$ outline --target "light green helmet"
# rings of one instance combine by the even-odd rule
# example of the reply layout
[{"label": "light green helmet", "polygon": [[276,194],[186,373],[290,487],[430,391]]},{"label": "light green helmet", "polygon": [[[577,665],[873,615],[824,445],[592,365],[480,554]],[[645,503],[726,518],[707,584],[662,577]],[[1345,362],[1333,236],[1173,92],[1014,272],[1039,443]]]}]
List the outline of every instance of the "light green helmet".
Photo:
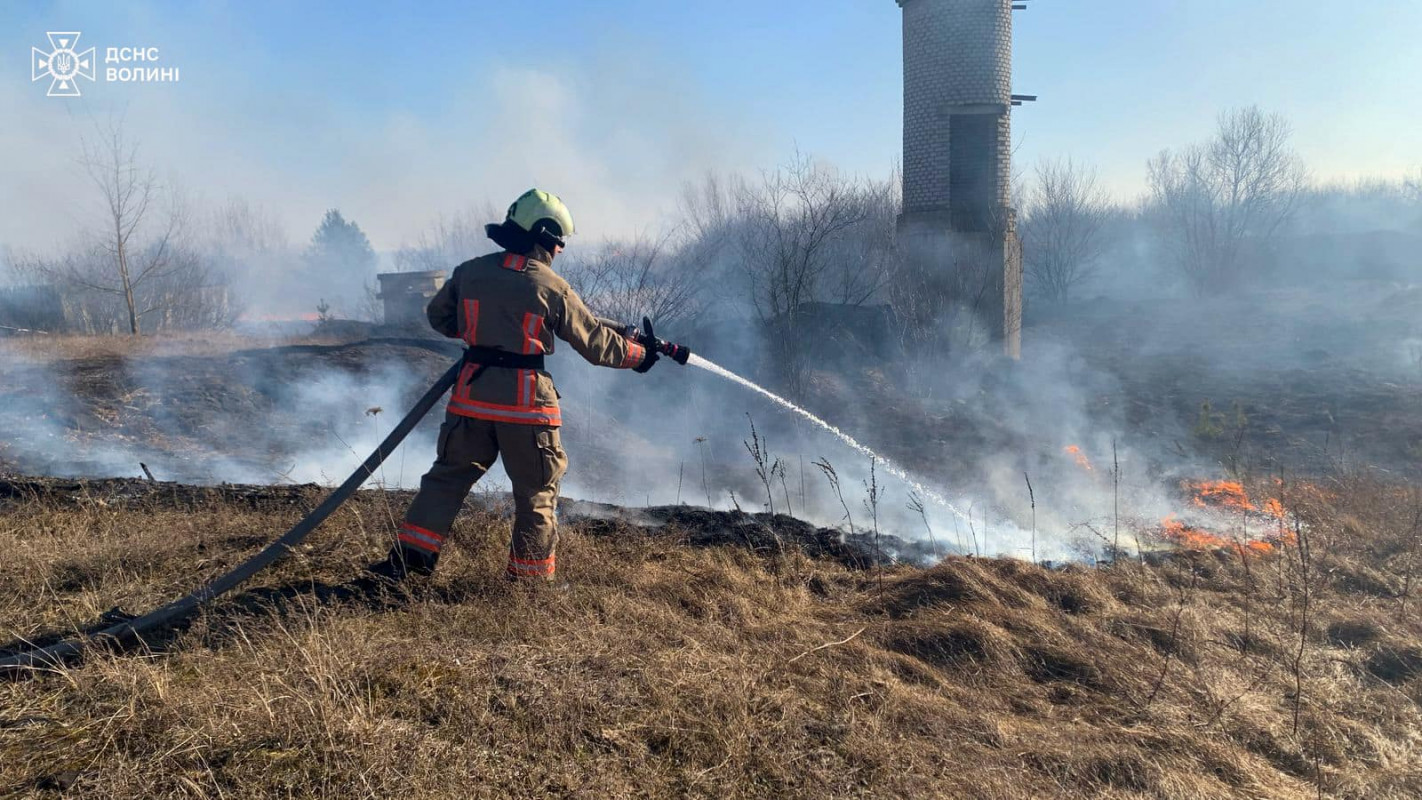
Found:
[{"label": "light green helmet", "polygon": [[[575,233],[574,221],[566,206],[557,196],[537,189],[531,189],[518,198],[508,209],[507,220],[540,240],[551,236],[551,242],[562,246],[564,238]],[[539,241],[547,246],[548,242]]]}]

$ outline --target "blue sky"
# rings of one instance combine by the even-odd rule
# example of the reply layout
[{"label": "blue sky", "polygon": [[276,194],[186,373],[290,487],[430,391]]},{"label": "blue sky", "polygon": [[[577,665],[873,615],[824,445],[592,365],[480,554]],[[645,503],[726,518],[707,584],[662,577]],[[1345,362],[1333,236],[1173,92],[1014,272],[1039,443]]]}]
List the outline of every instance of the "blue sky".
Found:
[{"label": "blue sky", "polygon": [[[326,207],[341,207],[383,250],[411,240],[439,214],[504,203],[534,182],[566,196],[588,235],[618,235],[667,224],[681,183],[709,170],[750,172],[774,166],[798,149],[852,172],[883,178],[898,159],[901,125],[899,12],[892,0],[509,2],[333,3],[299,2],[0,2],[0,245],[43,248],[65,238],[90,210],[76,200],[74,149],[90,118],[121,111],[148,160],[199,203],[214,204],[236,194],[282,217],[295,241],[304,241]],[[1395,176],[1422,168],[1422,2],[1036,0],[1016,16],[1015,91],[1042,97],[1014,115],[1019,168],[1044,157],[1067,156],[1095,165],[1112,191],[1127,199],[1144,190],[1144,161],[1160,149],[1206,137],[1220,109],[1255,103],[1291,118],[1299,150],[1319,177]],[[46,30],[80,30],[84,47],[139,45],[160,47],[160,65],[180,67],[182,82],[156,85],[84,84],[82,99],[51,99],[30,78],[30,46],[45,44]]]}]

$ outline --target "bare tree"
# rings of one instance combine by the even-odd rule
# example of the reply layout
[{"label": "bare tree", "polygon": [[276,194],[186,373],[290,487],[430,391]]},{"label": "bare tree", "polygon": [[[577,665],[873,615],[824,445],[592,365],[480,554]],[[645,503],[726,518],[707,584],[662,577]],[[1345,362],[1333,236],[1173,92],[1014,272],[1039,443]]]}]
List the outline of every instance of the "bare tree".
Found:
[{"label": "bare tree", "polygon": [[733,192],[736,219],[734,233],[752,307],[767,329],[772,355],[786,383],[792,390],[799,389],[805,375],[804,352],[798,331],[801,313],[806,303],[821,299],[832,264],[835,246],[850,230],[864,222],[869,210],[860,185],[798,154],[786,166],[765,175],[759,184],[740,183]]},{"label": "bare tree", "polygon": [[[96,135],[83,139],[81,164],[94,186],[99,190],[106,213],[107,228],[94,239],[109,261],[109,269],[90,263],[90,259],[67,260],[66,278],[95,292],[121,295],[127,312],[128,331],[132,336],[140,334],[140,321],[143,316],[157,310],[157,306],[140,309],[138,293],[146,282],[163,278],[191,264],[191,258],[177,258],[174,250],[175,238],[184,221],[180,200],[171,192],[165,192],[152,170],[139,166],[138,145],[125,137],[120,119],[97,125]],[[166,198],[169,208],[159,208]]]},{"label": "bare tree", "polygon": [[901,206],[899,193],[900,181],[896,175],[885,181],[866,181],[855,188],[862,218],[830,241],[826,260],[828,264],[822,294],[826,300],[852,306],[862,305],[882,295],[893,274],[896,222]]},{"label": "bare tree", "polygon": [[671,243],[680,255],[679,261],[699,271],[699,312],[704,314],[719,306],[728,311],[744,308],[747,294],[745,272],[741,267],[735,195],[744,183],[737,179],[726,179],[714,172],[708,172],[700,181],[687,183],[683,187],[680,209],[681,216]]},{"label": "bare tree", "polygon": [[206,246],[218,255],[235,260],[283,258],[290,254],[291,246],[288,232],[279,220],[262,206],[249,203],[246,199],[233,195],[207,217]]},{"label": "bare tree", "polygon": [[229,279],[242,287],[243,299],[267,314],[293,309],[294,296],[303,292],[297,286],[302,283],[299,256],[282,221],[268,209],[233,194],[221,205],[204,216],[205,225],[202,234],[202,247],[209,262],[207,269],[217,279]]},{"label": "bare tree", "polygon": [[751,285],[751,302],[763,321],[794,317],[801,305],[819,297],[823,279],[830,266],[832,246],[841,235],[867,218],[867,207],[857,184],[799,154],[787,165],[765,176],[759,185],[742,184],[734,191],[744,269]]},{"label": "bare tree", "polygon": [[1241,278],[1244,245],[1251,240],[1270,240],[1292,216],[1307,182],[1307,171],[1290,146],[1290,126],[1281,115],[1263,113],[1257,106],[1227,111],[1220,116],[1215,137],[1207,143],[1191,146],[1180,152],[1164,151],[1148,163],[1148,177],[1154,214],[1181,273],[1197,295],[1223,291]]},{"label": "bare tree", "polygon": [[643,235],[626,241],[604,243],[591,253],[568,259],[560,270],[583,299],[600,315],[618,321],[634,323],[645,315],[662,324],[694,320],[703,309],[700,294],[705,265],[696,262],[702,251],[673,247],[669,236],[657,238]]},{"label": "bare tree", "polygon": [[403,246],[395,253],[395,264],[400,271],[452,270],[457,265],[489,250],[492,246],[487,239],[484,228],[485,224],[501,220],[503,215],[496,212],[490,204],[485,203],[482,207],[440,217],[411,244]]},{"label": "bare tree", "polygon": [[138,145],[125,137],[121,118],[97,124],[94,135],[82,138],[81,166],[98,192],[103,221],[66,252],[54,257],[29,255],[17,260],[16,269],[33,280],[64,284],[66,325],[87,332],[116,332],[121,329],[138,336],[147,320],[153,328],[220,326],[230,324],[240,310],[233,299],[227,273],[197,250],[179,241],[185,224],[184,204],[178,192],[159,183],[153,171],[139,164]]},{"label": "bare tree", "polygon": [[1035,181],[1023,191],[1024,215],[1019,229],[1023,247],[1025,273],[1045,298],[1061,302],[1068,300],[1071,290],[1091,277],[1106,246],[1105,227],[1111,213],[1111,204],[1105,189],[1099,185],[1095,170],[1067,160],[1042,161],[1035,167]]},{"label": "bare tree", "polygon": [[682,217],[690,234],[689,238],[708,239],[720,242],[725,239],[733,217],[734,209],[734,182],[729,183],[714,171],[707,173],[699,182],[683,184],[681,206]]}]

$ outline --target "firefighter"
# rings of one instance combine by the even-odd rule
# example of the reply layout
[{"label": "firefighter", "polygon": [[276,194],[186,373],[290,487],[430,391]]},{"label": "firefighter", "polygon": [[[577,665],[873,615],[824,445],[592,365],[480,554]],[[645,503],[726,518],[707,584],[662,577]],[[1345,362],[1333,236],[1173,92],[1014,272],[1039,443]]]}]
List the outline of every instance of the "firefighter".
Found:
[{"label": "firefighter", "polygon": [[470,490],[500,456],[512,486],[515,514],[506,571],[511,580],[551,582],[556,572],[556,501],[568,460],[561,446],[559,396],[543,360],[554,351],[554,337],[568,342],[584,359],[598,366],[646,372],[659,360],[656,349],[639,343],[633,330],[595,317],[551,264],[575,230],[570,212],[557,196],[535,189],[515,200],[502,223],[485,226],[488,237],[503,250],[462,263],[427,306],[428,321],[437,332],[465,342],[465,359],[439,432],[436,461],[427,473],[398,530],[398,540],[386,560],[369,568],[379,577],[398,582],[409,573],[428,575],[433,571],[452,524]]}]

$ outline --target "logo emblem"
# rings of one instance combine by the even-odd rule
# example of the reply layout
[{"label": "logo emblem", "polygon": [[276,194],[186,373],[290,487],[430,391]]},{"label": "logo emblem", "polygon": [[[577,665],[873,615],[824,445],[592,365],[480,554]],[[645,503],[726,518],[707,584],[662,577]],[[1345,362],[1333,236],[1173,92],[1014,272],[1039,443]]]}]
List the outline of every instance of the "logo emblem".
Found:
[{"label": "logo emblem", "polygon": [[95,80],[94,47],[82,52],[75,52],[81,34],[77,32],[46,32],[52,49],[49,53],[36,47],[32,47],[32,82],[48,77],[52,78],[47,97],[79,97],[80,93],[77,78],[83,77],[91,81]]}]

